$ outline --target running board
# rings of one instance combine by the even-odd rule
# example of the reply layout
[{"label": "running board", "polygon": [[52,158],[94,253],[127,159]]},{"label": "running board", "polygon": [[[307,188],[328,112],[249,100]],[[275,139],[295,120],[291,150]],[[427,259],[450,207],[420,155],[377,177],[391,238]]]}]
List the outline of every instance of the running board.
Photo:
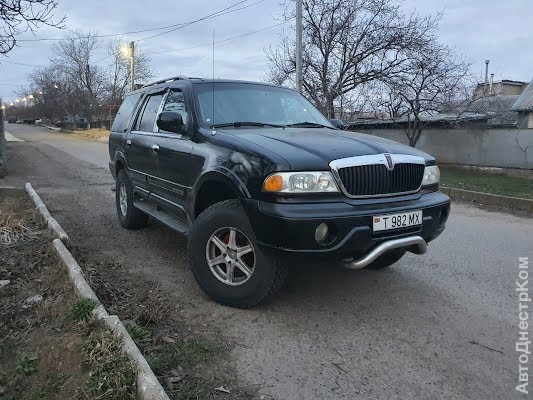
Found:
[{"label": "running board", "polygon": [[163,212],[158,210],[153,206],[142,201],[134,201],[134,207],[147,214],[172,229],[176,231],[185,235],[188,235],[189,227],[183,223],[171,217],[167,214]]}]

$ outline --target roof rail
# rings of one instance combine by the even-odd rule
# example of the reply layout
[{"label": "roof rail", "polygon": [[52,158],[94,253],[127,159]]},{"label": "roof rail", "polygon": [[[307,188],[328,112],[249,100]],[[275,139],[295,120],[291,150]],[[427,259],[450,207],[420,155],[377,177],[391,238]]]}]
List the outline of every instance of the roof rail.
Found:
[{"label": "roof rail", "polygon": [[188,77],[183,75],[180,75],[178,76],[167,78],[153,82],[144,85],[140,88],[144,88],[155,85],[168,82],[179,80],[184,80],[189,79]]}]

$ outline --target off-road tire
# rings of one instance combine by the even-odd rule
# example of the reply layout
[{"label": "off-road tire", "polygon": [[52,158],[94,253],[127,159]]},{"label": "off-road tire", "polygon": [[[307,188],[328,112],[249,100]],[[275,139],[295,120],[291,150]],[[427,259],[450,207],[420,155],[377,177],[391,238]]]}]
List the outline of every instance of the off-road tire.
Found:
[{"label": "off-road tire", "polygon": [[[250,308],[260,303],[269,297],[275,295],[285,283],[288,273],[287,267],[278,256],[262,249],[258,245],[252,228],[247,215],[240,201],[236,199],[216,203],[203,211],[194,223],[188,237],[188,260],[195,278],[202,290],[212,299],[222,304],[237,308]],[[254,247],[255,257],[255,266],[252,276],[244,283],[237,286],[230,286],[217,279],[211,271],[207,263],[206,252],[207,242],[213,233],[224,227],[231,227],[243,233]]]},{"label": "off-road tire", "polygon": [[[129,178],[125,170],[123,169],[119,171],[116,180],[116,188],[115,193],[117,214],[120,224],[127,229],[137,229],[145,227],[148,222],[148,215],[134,207],[134,198],[133,187]],[[126,216],[122,212],[120,202],[120,189],[123,184],[125,188],[127,197],[127,207]]]},{"label": "off-road tire", "polygon": [[393,250],[384,254],[367,266],[366,268],[375,270],[382,269],[388,267],[392,265],[401,259],[405,254],[407,250],[400,249],[396,249],[398,250]]}]

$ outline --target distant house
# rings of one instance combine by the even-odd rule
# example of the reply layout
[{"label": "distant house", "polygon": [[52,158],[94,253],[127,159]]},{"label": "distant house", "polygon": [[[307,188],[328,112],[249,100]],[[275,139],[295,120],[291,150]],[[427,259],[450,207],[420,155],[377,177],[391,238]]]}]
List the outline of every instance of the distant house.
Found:
[{"label": "distant house", "polygon": [[521,95],[527,86],[527,82],[518,81],[510,80],[500,80],[502,81],[492,82],[487,84],[483,83],[478,84],[474,91],[474,98],[479,98],[484,96],[501,95],[505,96],[510,95]]},{"label": "distant house", "polygon": [[516,100],[512,106],[511,111],[518,113],[518,117],[517,126],[520,128],[533,128],[533,79],[527,87],[523,92]]}]

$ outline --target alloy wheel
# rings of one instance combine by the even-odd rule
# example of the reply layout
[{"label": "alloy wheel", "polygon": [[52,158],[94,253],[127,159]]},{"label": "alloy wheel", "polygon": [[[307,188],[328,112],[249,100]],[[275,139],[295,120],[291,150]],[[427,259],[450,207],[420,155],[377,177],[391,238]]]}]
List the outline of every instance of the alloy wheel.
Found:
[{"label": "alloy wheel", "polygon": [[254,272],[256,259],[255,250],[251,242],[247,236],[235,228],[229,227],[225,227],[219,229],[212,234],[209,239],[206,246],[206,255],[207,263],[211,271],[218,280],[230,286],[237,286],[243,284],[249,280]]}]

